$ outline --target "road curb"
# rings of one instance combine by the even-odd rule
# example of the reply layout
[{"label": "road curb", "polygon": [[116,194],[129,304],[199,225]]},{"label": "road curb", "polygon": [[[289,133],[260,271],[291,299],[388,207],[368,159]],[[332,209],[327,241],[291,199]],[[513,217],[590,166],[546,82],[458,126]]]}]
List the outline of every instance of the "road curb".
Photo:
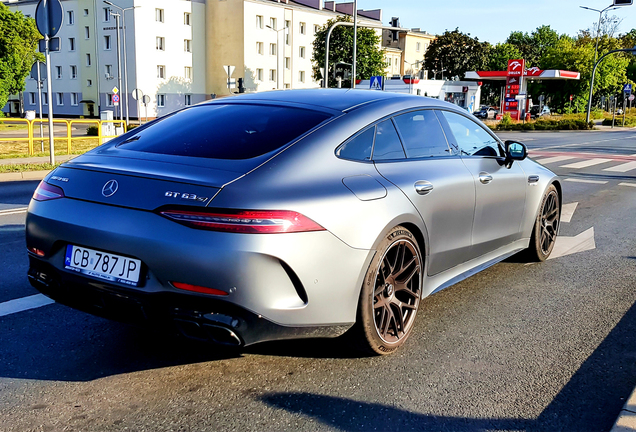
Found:
[{"label": "road curb", "polygon": [[34,171],[18,172],[4,173],[0,173],[0,182],[20,181],[37,180],[42,180],[50,171],[45,170],[43,171]]},{"label": "road curb", "polygon": [[636,388],[632,393],[622,409],[611,431],[612,432],[632,432],[636,431]]}]

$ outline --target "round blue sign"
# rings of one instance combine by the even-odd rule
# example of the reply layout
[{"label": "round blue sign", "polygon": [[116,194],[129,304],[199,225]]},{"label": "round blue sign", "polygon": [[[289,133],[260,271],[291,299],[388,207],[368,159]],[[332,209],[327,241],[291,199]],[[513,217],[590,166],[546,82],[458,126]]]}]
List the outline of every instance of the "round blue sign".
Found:
[{"label": "round blue sign", "polygon": [[63,21],[63,9],[60,0],[40,0],[36,8],[35,17],[37,27],[42,36],[54,37],[59,31]]}]

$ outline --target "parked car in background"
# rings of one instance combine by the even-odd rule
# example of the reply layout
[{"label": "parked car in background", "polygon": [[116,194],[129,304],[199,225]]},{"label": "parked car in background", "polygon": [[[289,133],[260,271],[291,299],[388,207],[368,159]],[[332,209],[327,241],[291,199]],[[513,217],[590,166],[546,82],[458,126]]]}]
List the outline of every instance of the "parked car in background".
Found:
[{"label": "parked car in background", "polygon": [[492,119],[496,118],[496,117],[499,112],[500,111],[496,108],[488,106],[482,106],[480,110],[474,114],[476,117],[482,119]]},{"label": "parked car in background", "polygon": [[551,114],[550,108],[547,106],[540,107],[540,105],[534,105],[530,110],[531,118],[534,119],[545,116],[550,116]]}]

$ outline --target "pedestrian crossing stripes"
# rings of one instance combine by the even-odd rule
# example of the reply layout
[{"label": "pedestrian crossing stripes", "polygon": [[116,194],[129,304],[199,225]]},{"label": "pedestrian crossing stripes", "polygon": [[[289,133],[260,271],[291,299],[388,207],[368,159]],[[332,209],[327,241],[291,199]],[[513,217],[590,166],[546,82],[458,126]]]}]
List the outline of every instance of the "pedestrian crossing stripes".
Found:
[{"label": "pedestrian crossing stripes", "polygon": [[551,157],[540,159],[538,159],[535,161],[541,164],[547,164],[561,162],[568,160],[575,159],[575,157],[571,156],[554,156],[556,157]]},{"label": "pedestrian crossing stripes", "polygon": [[560,168],[580,169],[608,162],[612,162],[612,159],[596,158],[594,159],[584,160],[582,161],[560,166]]},{"label": "pedestrian crossing stripes", "polygon": [[603,171],[620,172],[622,173],[627,172],[636,169],[636,161],[631,161],[633,162],[629,162],[615,166],[603,169],[605,170]]},{"label": "pedestrian crossing stripes", "polygon": [[586,153],[564,152],[552,152],[534,151],[530,150],[530,155],[536,162],[547,166],[566,162],[562,165],[558,165],[559,168],[574,170],[597,166],[598,165],[608,164],[608,166],[601,167],[603,171],[618,173],[628,173],[632,171],[636,171],[636,154],[629,155],[611,154]]}]

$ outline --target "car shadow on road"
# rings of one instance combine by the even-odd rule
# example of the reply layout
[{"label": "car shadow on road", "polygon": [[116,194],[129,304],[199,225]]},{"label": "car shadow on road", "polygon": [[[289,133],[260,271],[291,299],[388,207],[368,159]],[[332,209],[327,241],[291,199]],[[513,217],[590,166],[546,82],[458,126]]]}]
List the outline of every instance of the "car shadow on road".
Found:
[{"label": "car shadow on road", "polygon": [[[586,360],[563,388],[536,418],[495,418],[479,417],[479,411],[472,417],[456,417],[409,411],[383,404],[364,402],[338,397],[300,392],[270,393],[260,397],[261,401],[270,406],[316,420],[334,429],[344,431],[364,431],[371,430],[394,431],[475,431],[498,430],[551,431],[575,431],[579,432],[609,430],[612,426],[636,382],[636,304],[634,304],[602,342]],[[519,401],[523,402],[523,395],[519,395]],[[427,407],[422,405],[421,410],[425,412]]]}]

